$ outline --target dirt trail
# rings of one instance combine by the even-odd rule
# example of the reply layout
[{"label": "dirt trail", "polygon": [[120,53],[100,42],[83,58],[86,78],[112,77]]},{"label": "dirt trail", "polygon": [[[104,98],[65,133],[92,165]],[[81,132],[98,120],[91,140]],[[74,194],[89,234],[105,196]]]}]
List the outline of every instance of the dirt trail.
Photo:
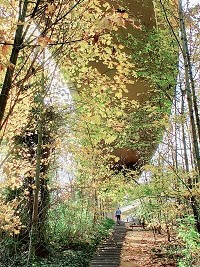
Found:
[{"label": "dirt trail", "polygon": [[143,266],[144,267],[175,267],[176,265],[173,260],[174,259],[167,258],[162,249],[163,245],[166,244],[166,238],[161,235],[156,235],[156,242],[152,231],[143,231],[141,227],[141,229],[128,230],[126,235],[121,254],[121,258],[120,267],[139,267]]}]

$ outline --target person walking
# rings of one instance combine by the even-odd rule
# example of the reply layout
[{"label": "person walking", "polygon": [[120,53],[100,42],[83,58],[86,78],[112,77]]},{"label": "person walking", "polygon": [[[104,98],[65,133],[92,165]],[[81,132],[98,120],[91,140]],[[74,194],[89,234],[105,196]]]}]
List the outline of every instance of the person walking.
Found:
[{"label": "person walking", "polygon": [[117,219],[117,224],[119,225],[120,224],[121,216],[121,209],[120,211],[119,206],[115,213],[115,215]]}]

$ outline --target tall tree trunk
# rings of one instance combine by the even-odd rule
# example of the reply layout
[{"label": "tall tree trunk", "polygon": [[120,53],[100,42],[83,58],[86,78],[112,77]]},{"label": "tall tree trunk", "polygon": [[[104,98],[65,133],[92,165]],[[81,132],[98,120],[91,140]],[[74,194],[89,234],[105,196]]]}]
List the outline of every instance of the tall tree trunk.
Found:
[{"label": "tall tree trunk", "polygon": [[[193,196],[191,196],[190,199],[190,201],[193,213],[196,223],[196,227],[199,233],[200,233],[200,220],[199,216],[198,205],[195,197]],[[183,123],[182,126],[183,143],[184,151],[184,156],[186,172],[190,173],[189,172],[189,164],[187,152],[187,147],[185,135],[185,129]],[[194,188],[193,187],[193,182],[191,178],[189,177],[187,181],[186,181],[190,189]],[[182,93],[182,105],[181,112],[183,115],[184,111],[184,93]]]},{"label": "tall tree trunk", "polygon": [[[174,167],[177,168],[178,166],[178,157],[177,155],[178,151],[177,147],[178,148],[177,140],[178,128],[177,122],[175,120],[174,127],[175,141],[174,139],[175,144],[174,155],[175,153],[174,163]],[[179,113],[177,111],[178,107],[177,106],[177,89],[175,89],[175,98],[174,102],[175,100],[174,106],[175,110],[175,114]]]},{"label": "tall tree trunk", "polygon": [[[194,145],[195,157],[197,166],[198,174],[197,182],[199,181],[200,169],[200,161],[199,148],[197,132],[200,128],[198,124],[199,123],[199,119],[197,105],[195,92],[194,87],[194,83],[192,75],[192,71],[191,67],[189,51],[188,46],[185,26],[183,12],[182,4],[182,0],[179,0],[179,13],[180,27],[182,46],[182,51],[184,62],[185,77],[186,91],[188,106],[189,110],[190,120],[192,131],[193,147]],[[193,211],[194,219],[195,217],[197,231],[200,233],[200,219],[198,203],[197,202],[195,196],[192,195],[190,198],[191,206]],[[190,189],[194,188],[193,187],[193,183],[189,177],[188,181]],[[196,120],[197,126],[195,123],[194,112],[196,116]],[[190,80],[192,77],[192,81]],[[193,84],[192,86],[192,82],[193,80]]]},{"label": "tall tree trunk", "polygon": [[185,29],[184,19],[183,15],[182,2],[183,1],[179,0],[179,12],[180,28],[182,44],[182,51],[184,62],[185,77],[186,91],[188,104],[189,110],[190,120],[192,131],[193,142],[195,154],[196,163],[197,165],[198,173],[200,176],[200,162],[199,147],[197,133],[197,128],[199,127],[196,127],[194,115],[194,109],[195,103],[193,103],[194,96],[192,90],[191,90],[189,74],[190,72],[189,67],[188,56],[187,58],[188,48],[187,39]]},{"label": "tall tree trunk", "polygon": [[[184,163],[186,172],[189,172],[189,163],[187,151],[187,146],[186,137],[184,123],[181,124],[182,136],[183,145],[184,155]],[[183,115],[185,111],[184,108],[184,92],[182,91],[181,109],[181,114]]]},{"label": "tall tree trunk", "polygon": [[184,63],[186,63],[190,81],[192,95],[192,99],[193,103],[195,117],[197,126],[197,131],[199,140],[200,142],[200,119],[199,115],[197,99],[195,87],[195,83],[194,81],[192,68],[191,59],[188,46],[188,41],[186,31],[185,23],[183,13],[182,2],[183,1],[179,0],[179,14],[180,24],[182,43],[183,51]]},{"label": "tall tree trunk", "polygon": [[[7,69],[0,96],[0,126],[2,123],[6,107],[7,102],[12,85],[12,81],[15,68],[20,50],[22,48],[23,40],[23,31],[24,27],[23,22],[25,22],[26,12],[27,14],[27,9],[29,1],[27,0],[23,0],[25,1],[20,0],[19,3],[19,12],[18,21],[19,23],[16,30],[14,41],[14,45],[11,53],[10,60],[10,66],[7,67]],[[22,1],[23,3],[23,8],[22,5]]]},{"label": "tall tree trunk", "polygon": [[[39,92],[38,93],[38,99],[39,103],[38,104],[38,115],[37,134],[38,138],[37,142],[36,161],[36,170],[34,188],[33,206],[32,221],[32,225],[30,235],[29,253],[28,260],[28,265],[31,256],[35,256],[35,251],[38,244],[39,238],[38,230],[39,210],[39,199],[40,185],[41,167],[42,149],[43,129],[42,124],[43,126],[44,105],[44,93],[45,83],[44,70],[43,68],[41,83],[41,88]],[[43,54],[43,63],[45,59],[45,54]]]}]

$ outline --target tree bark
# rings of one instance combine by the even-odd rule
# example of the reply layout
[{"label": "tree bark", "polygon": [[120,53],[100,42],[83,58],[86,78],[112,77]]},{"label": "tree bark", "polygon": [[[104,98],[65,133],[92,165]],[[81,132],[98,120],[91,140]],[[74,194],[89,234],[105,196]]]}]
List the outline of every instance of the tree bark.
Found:
[{"label": "tree bark", "polygon": [[[182,46],[182,51],[184,62],[185,78],[186,92],[189,111],[191,128],[192,128],[192,137],[194,149],[197,168],[198,172],[198,176],[200,175],[200,163],[199,146],[198,141],[197,130],[200,129],[198,125],[199,120],[198,115],[198,109],[196,114],[195,111],[197,107],[195,92],[194,87],[192,90],[191,80],[190,80],[192,76],[190,59],[188,46],[186,33],[184,20],[182,4],[182,0],[179,0],[179,15],[180,27]],[[195,221],[197,231],[200,233],[200,220],[198,203],[197,202],[195,196],[191,196],[190,201]],[[192,189],[193,187],[193,180],[192,182],[190,178],[188,180],[189,188]],[[194,112],[196,116],[196,120],[197,126],[195,123]],[[197,177],[197,182],[199,181],[199,177]]]},{"label": "tree bark", "polygon": [[24,0],[23,2],[23,6],[21,9],[22,3],[22,1],[19,1],[19,12],[18,21],[19,23],[16,30],[14,41],[14,45],[11,53],[10,60],[10,64],[7,68],[3,85],[0,96],[0,126],[2,123],[9,95],[12,85],[12,81],[15,68],[19,54],[21,47],[22,49],[23,39],[23,31],[24,27],[23,22],[25,22],[26,12],[27,14],[27,9],[29,1],[28,0]]},{"label": "tree bark", "polygon": [[192,68],[191,59],[188,46],[188,42],[186,30],[185,23],[183,15],[182,1],[180,0],[179,5],[179,13],[180,25],[182,42],[183,50],[182,49],[184,59],[184,63],[186,63],[190,81],[192,97],[193,104],[195,117],[197,126],[197,129],[199,141],[200,141],[200,119],[199,115],[197,99],[195,87],[195,83],[194,81]]},{"label": "tree bark", "polygon": [[[182,134],[183,147],[184,153],[184,158],[185,168],[186,172],[189,172],[189,163],[187,151],[187,146],[186,137],[184,123],[181,124]],[[185,111],[184,108],[184,92],[182,91],[181,107],[181,114],[183,115]],[[192,151],[191,152],[192,154]]]},{"label": "tree bark", "polygon": [[187,39],[185,29],[184,19],[183,15],[182,2],[183,1],[179,0],[179,14],[180,28],[182,44],[182,52],[184,61],[185,79],[186,89],[187,99],[189,111],[190,120],[192,131],[192,135],[196,161],[198,173],[199,176],[200,174],[200,162],[199,147],[197,133],[197,128],[195,122],[194,113],[194,109],[195,103],[193,103],[194,96],[192,91],[191,88],[189,74],[190,70],[189,69],[189,64],[187,55],[188,49]]},{"label": "tree bark", "polygon": [[[36,170],[34,187],[33,206],[32,220],[30,236],[29,253],[27,266],[29,263],[30,257],[35,256],[36,248],[38,244],[39,238],[38,230],[39,210],[39,200],[40,184],[41,168],[42,148],[43,130],[42,123],[43,125],[44,107],[44,95],[45,83],[44,70],[43,68],[41,83],[41,89],[38,93],[38,119],[37,134],[38,138],[37,142],[36,159]],[[45,59],[45,54],[43,54],[43,62]]]}]

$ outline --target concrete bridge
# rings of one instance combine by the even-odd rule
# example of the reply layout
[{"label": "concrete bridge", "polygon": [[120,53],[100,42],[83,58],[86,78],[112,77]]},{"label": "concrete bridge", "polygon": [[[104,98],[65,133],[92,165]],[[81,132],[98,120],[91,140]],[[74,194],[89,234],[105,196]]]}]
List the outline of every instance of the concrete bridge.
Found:
[{"label": "concrete bridge", "polygon": [[[152,31],[155,26],[156,28],[156,14],[155,10],[154,1],[150,0],[124,0],[122,1],[118,0],[114,1],[112,0],[108,0],[109,4],[113,5],[115,9],[119,12],[128,12],[130,18],[134,19],[136,25],[141,27],[134,27],[130,25],[125,28],[120,28],[117,33],[119,34],[122,39],[126,40],[129,33],[145,43],[145,39],[148,32]],[[127,99],[139,101],[141,103],[145,102],[148,98],[147,94],[152,89],[152,85],[148,79],[137,78],[133,77],[134,84],[128,84],[127,87],[128,92],[123,94],[129,98]],[[138,163],[140,160],[140,156],[138,152],[130,147],[122,147],[115,149],[114,153],[120,160],[118,163],[118,167],[123,165],[131,169],[138,165]],[[99,62],[93,63],[94,67],[98,69],[101,74],[105,73],[111,78],[114,76],[115,70],[108,69],[101,61],[97,61]],[[150,135],[146,137],[146,140],[149,144],[149,148],[148,148],[145,157],[148,157],[148,153],[151,157],[152,152],[155,148],[155,144],[153,145],[152,139]],[[130,52],[127,48],[123,48],[128,55]],[[134,70],[137,72],[137,65]],[[142,158],[144,155],[141,155]]]}]

